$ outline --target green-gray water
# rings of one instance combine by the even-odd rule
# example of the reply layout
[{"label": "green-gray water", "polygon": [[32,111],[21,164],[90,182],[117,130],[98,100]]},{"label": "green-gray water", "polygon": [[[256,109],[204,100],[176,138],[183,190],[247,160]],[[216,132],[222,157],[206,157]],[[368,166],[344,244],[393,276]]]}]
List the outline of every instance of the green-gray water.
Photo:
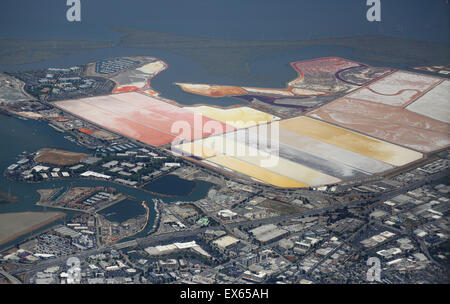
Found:
[{"label": "green-gray water", "polygon": [[[35,204],[39,199],[39,194],[35,191],[40,189],[76,186],[99,186],[114,187],[119,191],[130,196],[134,197],[137,202],[146,201],[151,209],[151,215],[147,229],[139,235],[143,237],[151,228],[155,219],[152,198],[160,198],[167,202],[182,200],[191,201],[197,200],[205,196],[212,184],[204,182],[193,183],[186,181],[192,188],[187,195],[170,197],[153,195],[135,188],[128,187],[105,181],[76,179],[55,180],[38,183],[26,183],[7,180],[2,174],[0,177],[0,190],[7,192],[9,191],[18,197],[18,202],[9,204],[0,204],[0,213],[13,212],[36,211],[44,211],[43,207],[36,206]],[[86,149],[63,138],[66,134],[56,131],[42,122],[31,120],[26,121],[11,117],[0,116],[0,169],[2,172],[11,164],[17,161],[17,156],[24,151],[32,152],[45,147],[88,153],[90,152]],[[137,216],[136,212],[140,212],[140,208],[130,208],[120,217],[126,219]],[[0,247],[5,248],[24,239],[31,234],[27,234],[15,240]],[[68,217],[57,222],[60,223],[69,220],[76,212],[64,210]],[[56,223],[53,223],[33,232],[33,234],[46,229]],[[159,182],[164,192],[169,188]],[[52,208],[46,208],[47,211]]]}]

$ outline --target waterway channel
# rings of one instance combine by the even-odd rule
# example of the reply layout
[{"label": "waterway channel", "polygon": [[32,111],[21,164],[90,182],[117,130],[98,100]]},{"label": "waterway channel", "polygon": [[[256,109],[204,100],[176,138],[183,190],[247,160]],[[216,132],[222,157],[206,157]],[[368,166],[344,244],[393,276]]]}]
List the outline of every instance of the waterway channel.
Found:
[{"label": "waterway channel", "polygon": [[[168,178],[165,182],[156,180],[157,186],[148,185],[154,193],[161,189],[162,196],[154,195],[136,188],[129,187],[110,182],[99,180],[67,179],[54,180],[37,183],[27,183],[8,180],[1,174],[0,179],[0,190],[10,193],[18,197],[18,203],[0,204],[0,213],[15,212],[55,210],[51,208],[46,208],[35,205],[40,197],[36,190],[50,188],[85,186],[102,186],[115,188],[120,192],[133,197],[133,200],[127,201],[131,204],[138,204],[140,208],[125,208],[126,201],[110,208],[118,208],[121,214],[120,221],[136,216],[144,212],[144,208],[140,207],[140,202],[146,201],[150,208],[150,217],[147,227],[140,235],[144,235],[151,230],[155,217],[155,213],[152,198],[161,198],[164,202],[185,201],[193,201],[203,198],[207,193],[212,184],[201,181],[187,181],[174,176]],[[17,161],[17,156],[24,151],[32,152],[45,147],[89,153],[89,150],[65,139],[66,134],[58,132],[42,122],[31,120],[26,121],[19,119],[0,115],[0,168],[2,172],[11,164]],[[27,233],[14,241],[0,246],[0,250],[31,236]],[[69,220],[78,212],[64,210],[67,216],[56,223],[62,223]],[[33,234],[46,229],[55,223],[51,223],[33,232]],[[167,189],[182,189],[183,192],[176,191],[172,193]],[[176,178],[177,187],[173,187],[174,178]]]}]

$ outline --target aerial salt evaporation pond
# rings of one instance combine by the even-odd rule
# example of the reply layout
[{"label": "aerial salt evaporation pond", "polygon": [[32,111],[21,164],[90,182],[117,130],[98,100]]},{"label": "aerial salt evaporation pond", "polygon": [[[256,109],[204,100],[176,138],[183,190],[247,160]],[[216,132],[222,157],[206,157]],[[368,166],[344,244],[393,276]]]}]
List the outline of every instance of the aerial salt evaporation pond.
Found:
[{"label": "aerial salt evaporation pond", "polygon": [[[178,82],[184,82],[225,84],[232,83],[252,87],[281,87],[288,81],[295,77],[295,73],[287,63],[300,60],[331,56],[339,56],[353,60],[352,49],[339,46],[319,46],[303,47],[272,51],[264,56],[250,56],[246,61],[249,68],[249,73],[228,75],[220,70],[207,70],[198,62],[180,52],[175,53],[168,50],[145,48],[129,48],[114,46],[106,48],[87,50],[82,52],[49,60],[17,66],[0,66],[1,71],[21,71],[53,67],[69,67],[112,57],[144,55],[156,57],[168,63],[170,67],[152,80],[152,87],[164,97],[174,100],[184,105],[200,104],[225,106],[236,105],[245,105],[246,102],[227,97],[219,98],[212,98],[186,93],[174,84]],[[24,151],[32,152],[42,148],[54,148],[77,152],[88,152],[86,149],[64,139],[64,134],[59,133],[41,122],[30,120],[24,121],[9,117],[0,116],[0,169],[3,170],[16,160],[17,155]],[[20,183],[6,180],[2,175],[0,181],[0,190],[11,193],[19,197],[17,203],[0,205],[0,213],[10,212],[43,211],[42,207],[34,206],[40,198],[36,190],[46,188],[76,186],[85,186],[110,185],[122,192],[133,196],[138,200],[146,200],[152,206],[151,198],[156,197],[141,191],[101,181],[73,180],[55,181],[36,184]],[[164,201],[185,200],[197,200],[206,194],[210,186],[206,183],[198,182],[192,193],[182,194],[178,197],[161,197]],[[74,212],[67,212],[67,218],[73,217]],[[35,232],[47,229],[49,224]],[[378,62],[365,62],[376,66]],[[147,191],[152,189],[153,185],[148,185]],[[389,65],[397,68],[402,66],[394,65]]]}]

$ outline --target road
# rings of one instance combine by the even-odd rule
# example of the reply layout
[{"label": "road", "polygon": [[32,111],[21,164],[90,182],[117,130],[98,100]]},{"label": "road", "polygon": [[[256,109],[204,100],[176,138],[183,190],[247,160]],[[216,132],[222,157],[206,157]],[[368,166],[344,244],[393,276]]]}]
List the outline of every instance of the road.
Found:
[{"label": "road", "polygon": [[47,268],[58,265],[64,265],[68,258],[74,256],[79,258],[83,258],[113,249],[122,249],[138,245],[143,247],[151,245],[151,244],[172,239],[187,237],[191,237],[203,232],[207,230],[211,230],[212,228],[205,227],[200,229],[185,231],[181,231],[168,233],[157,235],[153,235],[143,238],[130,241],[124,243],[120,243],[115,245],[107,246],[89,250],[68,256],[63,256],[48,260],[43,261],[35,265],[33,265],[22,267],[11,272],[11,274],[18,275],[16,274],[29,273],[39,271],[41,271]]},{"label": "road", "polygon": [[22,284],[18,279],[9,273],[7,272],[2,268],[0,268],[0,274],[4,276],[6,278],[13,284]]},{"label": "road", "polygon": [[[398,195],[422,186],[425,184],[446,176],[448,176],[450,169],[442,172],[429,176],[422,180],[388,192],[382,193],[375,197],[368,200],[364,200],[350,203],[346,205],[328,207],[320,209],[313,209],[297,213],[281,216],[249,221],[237,222],[225,225],[230,232],[235,227],[240,227],[257,226],[272,223],[278,223],[292,219],[303,217],[322,215],[327,212],[332,212],[347,207],[353,207],[388,200]],[[76,256],[81,258],[100,253],[106,250],[117,249],[122,249],[138,245],[142,247],[148,246],[152,244],[178,238],[190,237],[195,236],[207,230],[216,229],[222,229],[225,227],[205,227],[197,229],[173,232],[156,235],[152,235],[142,238],[118,244],[111,246],[107,246],[82,252],[71,256]],[[5,274],[11,277],[11,280],[16,280],[13,275],[25,273],[33,273],[57,265],[63,265],[69,256],[64,256],[53,259],[43,261],[35,265],[25,266]]]}]

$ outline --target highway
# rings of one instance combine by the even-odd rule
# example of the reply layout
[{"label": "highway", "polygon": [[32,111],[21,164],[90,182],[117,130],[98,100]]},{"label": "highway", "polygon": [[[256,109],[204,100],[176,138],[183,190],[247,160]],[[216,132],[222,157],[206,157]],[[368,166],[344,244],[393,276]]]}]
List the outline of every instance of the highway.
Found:
[{"label": "highway", "polygon": [[70,257],[74,256],[80,258],[85,258],[91,255],[99,254],[99,253],[113,249],[122,249],[138,245],[144,247],[149,246],[153,243],[156,243],[172,239],[187,237],[191,237],[208,230],[214,229],[206,227],[194,230],[181,231],[168,233],[157,235],[153,235],[143,238],[130,241],[109,246],[102,247],[85,251],[75,254],[67,256],[63,256],[43,261],[35,265],[25,266],[10,272],[15,275],[17,274],[37,272],[53,266],[61,265],[65,264],[66,260]]},{"label": "highway", "polygon": [[22,284],[19,280],[9,273],[7,272],[2,268],[0,268],[0,274],[4,276],[6,278],[13,284]]},{"label": "highway", "polygon": [[[243,227],[256,226],[273,223],[278,223],[292,219],[304,217],[321,215],[327,212],[331,212],[348,207],[354,207],[377,202],[388,200],[398,195],[420,187],[435,180],[439,179],[448,175],[450,170],[445,171],[429,176],[422,180],[391,191],[382,193],[375,197],[370,199],[350,203],[346,205],[335,206],[318,209],[313,209],[297,213],[281,216],[249,221],[237,222],[225,225],[225,228],[230,231],[235,227]],[[191,237],[195,236],[207,230],[224,229],[224,227],[205,227],[193,230],[189,230],[173,232],[156,235],[152,235],[142,238],[109,246],[102,247],[82,252],[72,256],[82,258],[97,254],[106,250],[117,249],[122,249],[138,245],[142,247],[150,246],[152,244],[178,238]],[[23,267],[7,273],[2,270],[1,274],[8,278],[12,282],[19,282],[13,275],[25,273],[33,273],[37,271],[41,271],[49,267],[59,265],[63,265],[70,256],[63,256],[58,258],[42,261],[37,264]]]}]

